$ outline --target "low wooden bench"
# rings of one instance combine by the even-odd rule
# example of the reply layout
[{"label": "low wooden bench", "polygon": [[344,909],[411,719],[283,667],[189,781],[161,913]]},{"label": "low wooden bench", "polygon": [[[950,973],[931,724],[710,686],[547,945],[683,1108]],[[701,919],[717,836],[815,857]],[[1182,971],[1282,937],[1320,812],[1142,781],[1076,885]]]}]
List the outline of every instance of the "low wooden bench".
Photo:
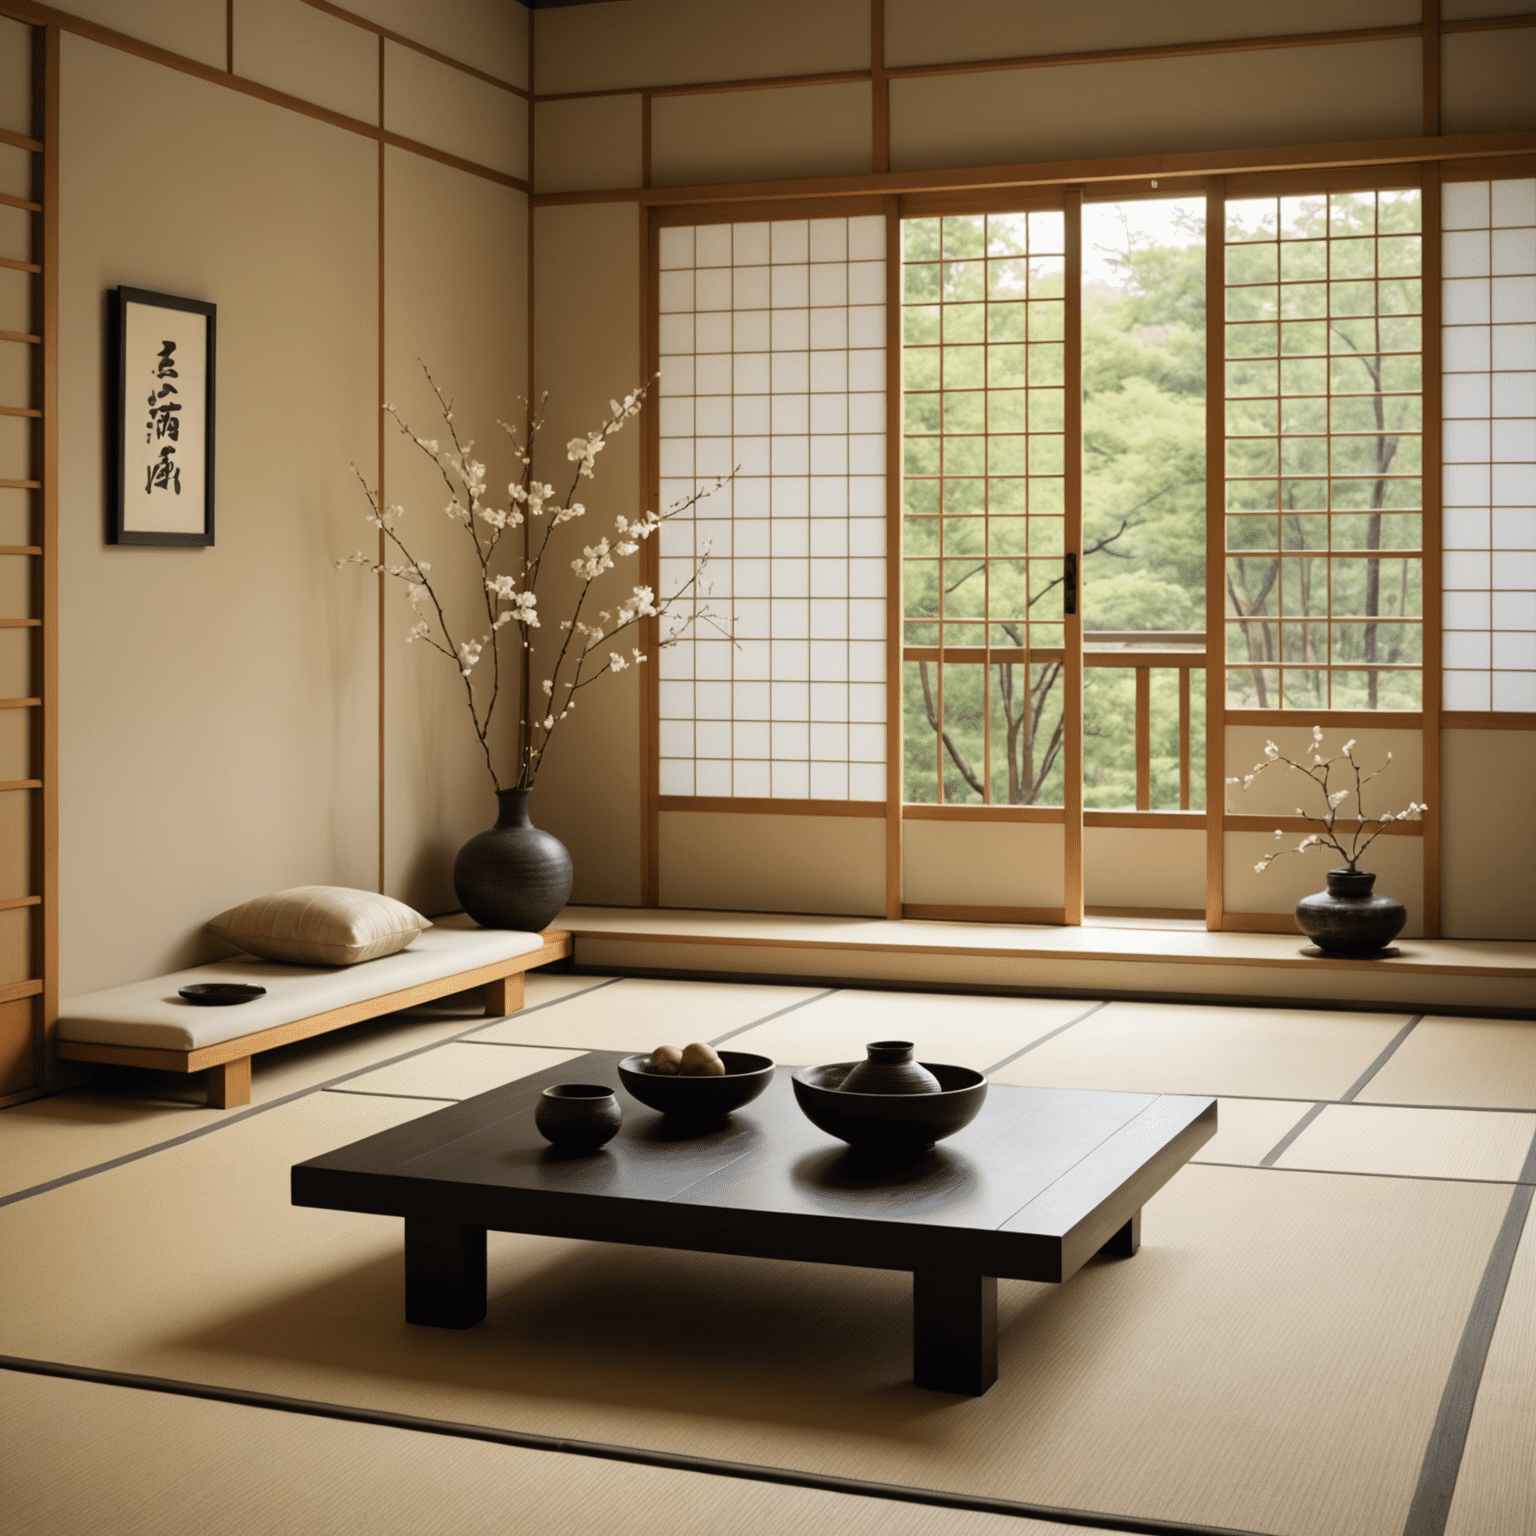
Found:
[{"label": "low wooden bench", "polygon": [[[61,1059],[150,1068],[182,1073],[207,1071],[208,1105],[223,1109],[250,1103],[251,1057],[267,1050],[478,987],[485,988],[485,1014],[497,1018],[523,1007],[525,972],[571,954],[571,934],[556,929],[532,934],[479,928],[465,917],[437,922],[402,952],[348,967],[315,967],[280,964],[244,955],[67,1000],[61,1006],[55,1049]],[[267,988],[267,996],[233,1007],[197,1007],[179,997],[180,987],[207,982],[254,983]]]}]

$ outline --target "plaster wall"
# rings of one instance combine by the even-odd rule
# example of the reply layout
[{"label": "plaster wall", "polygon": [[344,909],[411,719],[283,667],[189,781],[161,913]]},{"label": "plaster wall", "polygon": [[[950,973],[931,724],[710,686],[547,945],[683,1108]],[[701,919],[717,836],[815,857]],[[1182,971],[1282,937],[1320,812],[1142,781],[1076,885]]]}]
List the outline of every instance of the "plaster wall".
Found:
[{"label": "plaster wall", "polygon": [[[363,136],[65,31],[61,39],[60,524],[61,990],[65,996],[151,974],[217,954],[201,925],[224,907],[258,893],[309,882],[376,888],[382,865],[389,888],[430,912],[454,906],[447,877],[455,847],[494,811],[445,662],[405,650],[403,600],[390,593],[381,640],[378,579],[332,562],[377,540],[351,465],[372,485],[380,478],[378,408],[386,388],[411,415],[424,409],[418,354],[464,397],[463,423],[504,485],[510,466],[494,456],[495,418],[526,385],[527,198],[514,188],[375,143]],[[105,295],[123,282],[218,304],[216,544],[208,549],[111,548],[104,540]],[[302,5],[264,6],[258,19],[243,0],[234,9],[236,71],[335,111],[377,117],[379,36]],[[102,22],[221,68],[225,60],[225,7],[179,4],[174,29],[153,4],[105,7]],[[402,75],[385,125],[467,152],[459,106],[443,105],[453,81]],[[142,139],[124,124],[175,123],[178,163],[172,194],[147,182]],[[411,502],[423,530],[444,499],[389,445],[390,499]],[[457,6],[460,51],[490,59],[472,35],[476,5]],[[503,166],[519,164],[516,135],[494,130]],[[0,950],[23,948],[22,924],[0,931]],[[515,72],[523,53],[511,47],[501,62]],[[16,522],[25,508],[5,503],[0,518]],[[496,42],[485,6],[481,42]],[[0,729],[0,758],[18,748]],[[381,743],[381,677],[388,682]]]}]

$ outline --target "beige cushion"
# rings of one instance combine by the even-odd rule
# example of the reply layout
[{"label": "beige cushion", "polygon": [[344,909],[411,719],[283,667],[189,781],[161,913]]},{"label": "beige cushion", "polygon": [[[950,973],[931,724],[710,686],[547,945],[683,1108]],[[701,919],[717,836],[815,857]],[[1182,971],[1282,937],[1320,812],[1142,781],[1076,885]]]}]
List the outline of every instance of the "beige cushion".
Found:
[{"label": "beige cushion", "polygon": [[411,944],[432,923],[404,904],[381,894],[356,889],[322,886],[303,886],[247,901],[207,923],[210,932],[248,953],[279,962],[302,965],[350,965],[396,953]]}]

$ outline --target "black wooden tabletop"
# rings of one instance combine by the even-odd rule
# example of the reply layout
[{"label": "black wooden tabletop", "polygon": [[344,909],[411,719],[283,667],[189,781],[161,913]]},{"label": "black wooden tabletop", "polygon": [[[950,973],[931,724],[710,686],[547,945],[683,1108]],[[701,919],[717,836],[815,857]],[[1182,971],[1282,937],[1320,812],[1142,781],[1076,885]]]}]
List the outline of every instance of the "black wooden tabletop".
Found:
[{"label": "black wooden tabletop", "polygon": [[[592,1052],[293,1167],[293,1200],[301,1205],[461,1223],[490,1229],[898,1269],[950,1262],[983,1274],[1064,1281],[1216,1132],[1216,1103],[1208,1098],[992,1085],[982,1112],[970,1126],[904,1168],[869,1166],[805,1119],[793,1097],[789,1068],[780,1067],[764,1094],[722,1124],[699,1132],[675,1126],[627,1095],[617,1080],[618,1053]],[[545,1086],[576,1081],[611,1085],[624,1111],[623,1129],[605,1148],[587,1155],[560,1154],[547,1145],[534,1126],[532,1109]]]}]

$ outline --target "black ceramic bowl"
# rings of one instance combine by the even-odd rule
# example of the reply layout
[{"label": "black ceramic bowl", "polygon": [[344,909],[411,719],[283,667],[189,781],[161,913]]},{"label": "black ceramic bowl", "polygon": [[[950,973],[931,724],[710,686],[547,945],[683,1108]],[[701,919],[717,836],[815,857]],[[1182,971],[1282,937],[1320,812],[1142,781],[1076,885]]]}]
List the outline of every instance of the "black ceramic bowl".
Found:
[{"label": "black ceramic bowl", "polygon": [[719,1118],[742,1107],[762,1093],[773,1077],[774,1063],[769,1057],[750,1053],[724,1051],[718,1052],[726,1070],[723,1076],[667,1075],[646,1071],[647,1055],[632,1055],[621,1059],[617,1069],[624,1088],[644,1105],[668,1115],[699,1120]]},{"label": "black ceramic bowl", "polygon": [[542,1136],[560,1151],[595,1151],[615,1136],[622,1125],[622,1112],[613,1091],[605,1085],[585,1084],[560,1084],[545,1089],[537,1102],[534,1113],[535,1125]]},{"label": "black ceramic bowl", "polygon": [[191,985],[178,989],[178,995],[187,1002],[196,1006],[229,1006],[251,1001],[266,994],[266,988],[252,984],[226,983],[204,983]]},{"label": "black ceramic bowl", "polygon": [[921,1064],[941,1082],[939,1093],[877,1094],[843,1092],[839,1085],[856,1063],[846,1062],[800,1068],[793,1073],[793,1090],[801,1111],[820,1129],[860,1150],[883,1152],[920,1152],[967,1126],[981,1111],[988,1089],[988,1079],[980,1072],[961,1066],[927,1062]]}]

